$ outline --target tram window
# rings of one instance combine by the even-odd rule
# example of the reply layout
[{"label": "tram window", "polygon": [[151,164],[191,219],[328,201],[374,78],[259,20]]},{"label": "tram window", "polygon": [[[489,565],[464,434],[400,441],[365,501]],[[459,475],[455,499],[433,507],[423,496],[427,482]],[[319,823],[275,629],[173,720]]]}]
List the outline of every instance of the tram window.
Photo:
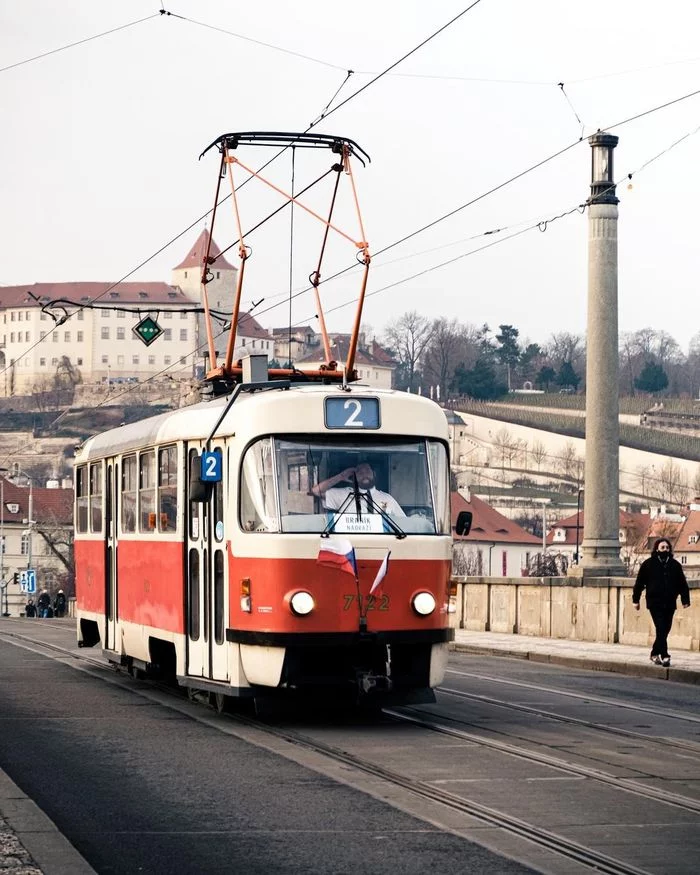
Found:
[{"label": "tram window", "polygon": [[[224,537],[224,517],[223,494],[223,479],[213,484],[213,493],[214,499],[213,503],[214,525],[214,536],[217,542],[221,542]],[[213,451],[221,457],[222,452],[221,449],[217,448]]]},{"label": "tram window", "polygon": [[159,481],[158,492],[158,528],[160,532],[174,532],[177,527],[177,518],[178,514],[177,505],[177,448],[173,446],[159,450],[159,472],[158,477]]},{"label": "tram window", "polygon": [[241,492],[240,519],[241,527],[246,531],[262,532],[279,531],[279,522],[276,505],[274,472],[272,462],[272,442],[270,438],[265,438],[250,446],[243,459]]},{"label": "tram window", "polygon": [[123,457],[122,466],[121,514],[121,523],[122,531],[127,533],[136,531],[136,527],[137,463],[136,456]]},{"label": "tram window", "polygon": [[222,550],[216,550],[214,559],[214,632],[216,645],[224,643],[224,563]]},{"label": "tram window", "polygon": [[432,484],[437,531],[442,534],[449,534],[451,530],[450,507],[449,464],[446,450],[443,444],[436,441],[428,441],[430,474]]},{"label": "tram window", "polygon": [[192,497],[192,486],[196,479],[196,483],[200,484],[199,478],[200,458],[197,449],[191,449],[189,452],[189,461],[188,466],[190,486],[190,496],[188,516],[189,534],[190,538],[195,539],[199,538],[200,527],[199,523],[200,513],[200,505],[197,500]]},{"label": "tram window", "polygon": [[90,464],[90,510],[91,532],[100,532],[102,529],[103,509],[102,505],[103,499],[103,479],[102,462]]},{"label": "tram window", "polygon": [[139,529],[141,533],[154,531],[156,527],[155,504],[155,454],[153,450],[139,454]]},{"label": "tram window", "polygon": [[189,550],[189,579],[188,602],[188,634],[191,640],[195,641],[199,639],[200,631],[200,611],[199,590],[200,572],[199,554],[196,549]]},{"label": "tram window", "polygon": [[78,533],[86,533],[88,529],[88,470],[86,466],[78,468],[76,474],[76,525]]}]

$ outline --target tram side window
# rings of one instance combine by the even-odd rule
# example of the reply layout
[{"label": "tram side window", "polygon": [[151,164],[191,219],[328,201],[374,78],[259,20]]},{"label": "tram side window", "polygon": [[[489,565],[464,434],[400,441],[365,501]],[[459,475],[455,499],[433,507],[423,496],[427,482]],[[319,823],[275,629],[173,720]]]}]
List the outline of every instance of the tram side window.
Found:
[{"label": "tram side window", "polygon": [[139,454],[139,529],[141,533],[155,531],[156,525],[155,502],[155,451],[150,451]]},{"label": "tram side window", "polygon": [[274,474],[272,462],[272,443],[270,438],[265,438],[250,446],[243,458],[240,512],[240,524],[245,531],[262,532],[279,531],[279,521],[276,506]]},{"label": "tram side window", "polygon": [[103,510],[103,477],[102,462],[90,464],[90,510],[91,532],[101,532],[102,528]]},{"label": "tram side window", "polygon": [[[224,536],[224,518],[223,495],[223,479],[215,483],[213,493],[214,533],[215,540],[219,542],[223,540]],[[223,454],[220,448],[217,448],[213,451],[220,456]]]},{"label": "tram side window", "polygon": [[136,456],[129,456],[123,458],[122,465],[121,518],[122,532],[136,532],[136,515],[137,461]]},{"label": "tram side window", "polygon": [[167,447],[159,451],[158,498],[158,528],[160,532],[174,532],[177,527],[178,510],[177,505],[177,447]]},{"label": "tram side window", "polygon": [[78,533],[86,533],[88,530],[88,468],[84,466],[77,469],[76,476],[76,525]]}]

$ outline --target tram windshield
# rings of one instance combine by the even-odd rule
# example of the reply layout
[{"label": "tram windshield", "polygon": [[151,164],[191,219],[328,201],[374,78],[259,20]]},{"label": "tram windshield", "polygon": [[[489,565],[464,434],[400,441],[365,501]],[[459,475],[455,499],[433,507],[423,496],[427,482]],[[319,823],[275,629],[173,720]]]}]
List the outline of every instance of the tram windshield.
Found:
[{"label": "tram windshield", "polygon": [[372,442],[269,437],[260,440],[249,447],[243,459],[241,475],[240,524],[245,531],[311,533],[324,531],[352,534],[427,534],[442,535],[450,533],[449,472],[446,448],[440,441],[425,439],[395,439],[390,442]]}]

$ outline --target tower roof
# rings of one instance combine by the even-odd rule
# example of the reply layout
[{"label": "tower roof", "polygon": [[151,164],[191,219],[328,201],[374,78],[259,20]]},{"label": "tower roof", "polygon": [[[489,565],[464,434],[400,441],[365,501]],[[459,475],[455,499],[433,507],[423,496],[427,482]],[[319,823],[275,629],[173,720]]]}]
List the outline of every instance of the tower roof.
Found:
[{"label": "tower roof", "polygon": [[[186,268],[202,268],[204,256],[205,257],[210,237],[210,233],[206,227],[201,233],[182,262],[173,269],[176,270]],[[221,255],[221,251],[213,239],[211,240],[210,257],[216,258],[216,261],[210,266],[216,269],[235,270],[236,268],[232,265]]]}]

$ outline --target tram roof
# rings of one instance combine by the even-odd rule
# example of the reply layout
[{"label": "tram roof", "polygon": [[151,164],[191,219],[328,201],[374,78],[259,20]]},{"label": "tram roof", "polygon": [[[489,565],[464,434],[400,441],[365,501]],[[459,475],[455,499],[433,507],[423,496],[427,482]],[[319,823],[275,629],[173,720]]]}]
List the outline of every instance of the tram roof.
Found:
[{"label": "tram roof", "polygon": [[[217,436],[224,437],[243,430],[251,434],[291,433],[308,432],[309,424],[299,406],[304,397],[323,395],[352,394],[379,398],[387,428],[383,433],[419,435],[448,439],[447,419],[443,410],[431,400],[414,394],[387,389],[380,389],[355,383],[343,390],[338,385],[299,384],[282,391],[273,389],[262,392],[241,392],[218,429]],[[181,440],[203,440],[209,437],[230,397],[226,396],[164,413],[101,433],[87,439],[77,453],[76,460],[79,464],[89,459],[113,455]],[[335,434],[358,433],[348,428],[347,432],[334,430]],[[245,417],[240,414],[245,408]]]}]

